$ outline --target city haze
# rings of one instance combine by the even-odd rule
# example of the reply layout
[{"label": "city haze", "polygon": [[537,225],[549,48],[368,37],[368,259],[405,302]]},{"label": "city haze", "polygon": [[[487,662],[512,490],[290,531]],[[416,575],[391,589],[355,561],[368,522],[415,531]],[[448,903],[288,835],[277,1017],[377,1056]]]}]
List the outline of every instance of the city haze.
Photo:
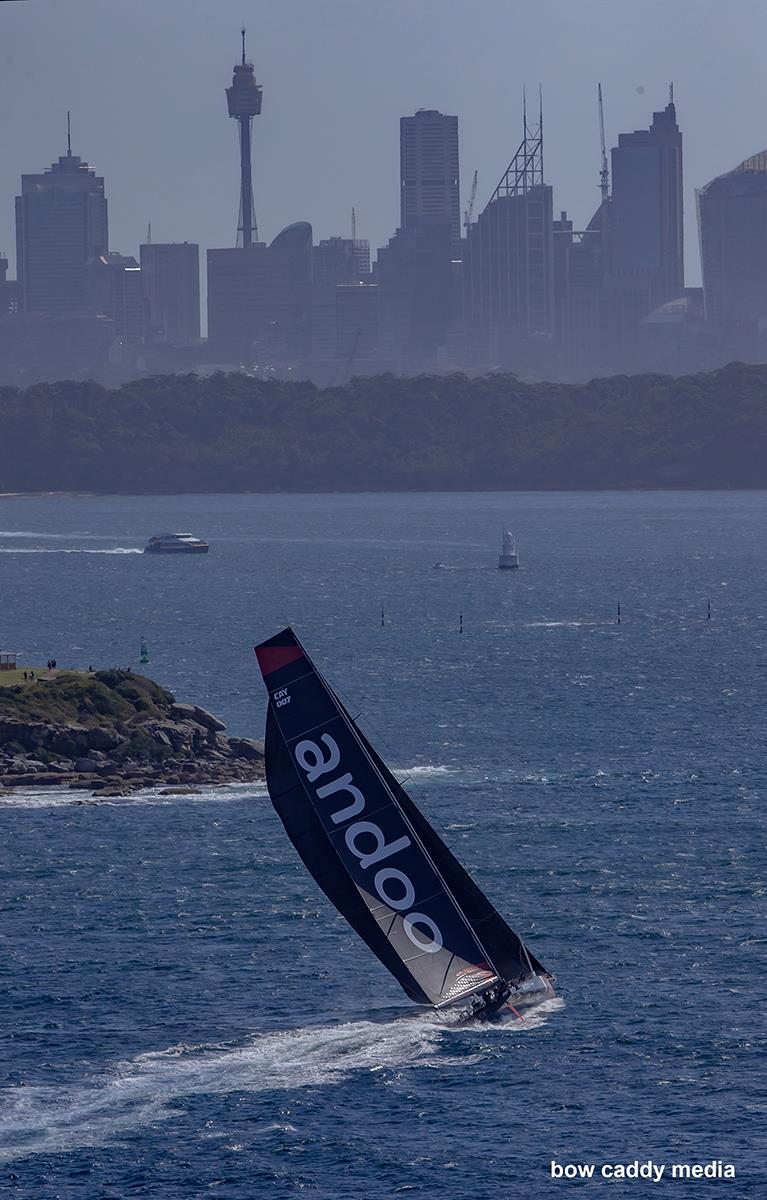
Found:
[{"label": "city haze", "polygon": [[399,117],[422,107],[458,114],[461,157],[461,206],[467,203],[474,169],[479,173],[476,212],[487,202],[521,139],[521,88],[543,86],[546,179],[553,187],[555,213],[564,208],[582,229],[599,204],[599,144],[595,82],[603,81],[608,152],[620,131],[647,127],[653,111],[665,105],[671,80],[685,137],[686,274],[688,285],[700,282],[693,190],[767,146],[762,48],[767,37],[767,10],[755,0],[677,0],[671,5],[654,0],[631,5],[607,0],[543,0],[534,9],[500,0],[476,0],[471,6],[451,0],[390,0],[384,5],[355,0],[286,0],[258,5],[237,0],[109,0],[32,0],[0,7],[3,53],[0,101],[7,116],[0,182],[3,197],[0,243],[15,270],[13,203],[22,173],[41,171],[66,150],[66,111],[72,113],[72,149],[104,177],[109,205],[110,248],[136,255],[150,220],[155,241],[195,241],[202,247],[235,245],[239,168],[235,124],[228,119],[224,92],[240,50],[239,26],[246,24],[248,56],[264,89],[263,114],[253,123],[254,203],[260,238],[269,240],[292,221],[311,221],[316,239],[350,234],[351,207],[356,206],[358,235],[369,239],[372,251],[385,244],[399,222],[398,170]]}]

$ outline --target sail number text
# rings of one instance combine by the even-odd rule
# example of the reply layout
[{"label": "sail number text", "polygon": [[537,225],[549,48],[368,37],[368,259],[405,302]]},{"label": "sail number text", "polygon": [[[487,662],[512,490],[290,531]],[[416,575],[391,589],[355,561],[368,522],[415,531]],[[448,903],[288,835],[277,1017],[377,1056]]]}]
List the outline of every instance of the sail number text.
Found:
[{"label": "sail number text", "polygon": [[[344,800],[344,805],[329,815],[333,825],[340,826],[349,821],[344,834],[344,844],[349,855],[352,877],[360,867],[365,873],[374,867],[373,887],[383,903],[403,915],[403,928],[411,943],[421,952],[436,953],[444,946],[442,934],[435,921],[425,913],[411,910],[416,902],[415,886],[409,876],[392,864],[396,856],[412,845],[411,838],[405,834],[387,844],[385,835],[380,826],[369,820],[355,820],[365,811],[366,801],[362,791],[354,785],[351,773],[345,772],[314,789],[317,799],[324,802],[331,797]],[[324,733],[319,739],[325,747],[309,739],[300,740],[293,749],[296,761],[312,785],[323,777],[335,772],[342,762],[338,743],[329,735]],[[370,847],[372,838],[375,848],[364,850],[360,844],[362,840]]]}]

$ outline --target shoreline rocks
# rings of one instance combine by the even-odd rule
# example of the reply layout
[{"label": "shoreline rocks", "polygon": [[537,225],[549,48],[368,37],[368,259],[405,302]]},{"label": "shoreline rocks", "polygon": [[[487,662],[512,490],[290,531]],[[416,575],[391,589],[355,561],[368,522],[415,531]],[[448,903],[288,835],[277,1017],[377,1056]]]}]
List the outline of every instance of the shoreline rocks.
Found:
[{"label": "shoreline rocks", "polygon": [[253,739],[226,736],[224,723],[198,705],[177,703],[172,694],[145,677],[117,669],[99,672],[69,672],[14,686],[0,686],[0,790],[47,786],[92,789],[96,798],[127,794],[138,789],[161,786],[182,792],[203,786],[264,781],[263,744]]}]

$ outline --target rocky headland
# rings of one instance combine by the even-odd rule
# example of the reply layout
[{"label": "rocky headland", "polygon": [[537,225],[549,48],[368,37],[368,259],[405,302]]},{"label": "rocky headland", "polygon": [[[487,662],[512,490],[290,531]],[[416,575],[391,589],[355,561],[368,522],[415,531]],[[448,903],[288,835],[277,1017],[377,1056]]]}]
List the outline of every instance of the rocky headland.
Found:
[{"label": "rocky headland", "polygon": [[31,680],[0,686],[0,791],[19,787],[64,786],[89,789],[101,796],[124,795],[139,788],[160,786],[173,790],[193,790],[196,786],[264,780],[263,743],[226,735],[224,723],[198,705],[177,702],[173,694],[146,677],[121,668],[101,671],[38,673]]}]

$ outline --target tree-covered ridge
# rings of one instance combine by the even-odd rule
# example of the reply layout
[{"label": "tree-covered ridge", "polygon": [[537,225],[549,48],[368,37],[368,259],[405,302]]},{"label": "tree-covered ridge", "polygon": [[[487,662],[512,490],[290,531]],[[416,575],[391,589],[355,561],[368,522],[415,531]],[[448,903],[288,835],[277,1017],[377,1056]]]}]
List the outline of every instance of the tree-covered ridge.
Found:
[{"label": "tree-covered ridge", "polygon": [[141,379],[113,391],[91,382],[40,384],[23,391],[0,388],[0,491],[89,491],[107,493],[157,493],[271,491],[456,490],[667,487],[767,487],[767,366],[732,364],[718,372],[675,378],[654,375],[605,377],[582,385],[524,383],[509,375],[421,377],[376,376],[321,390],[308,382],[264,381],[237,374],[170,376]]}]

